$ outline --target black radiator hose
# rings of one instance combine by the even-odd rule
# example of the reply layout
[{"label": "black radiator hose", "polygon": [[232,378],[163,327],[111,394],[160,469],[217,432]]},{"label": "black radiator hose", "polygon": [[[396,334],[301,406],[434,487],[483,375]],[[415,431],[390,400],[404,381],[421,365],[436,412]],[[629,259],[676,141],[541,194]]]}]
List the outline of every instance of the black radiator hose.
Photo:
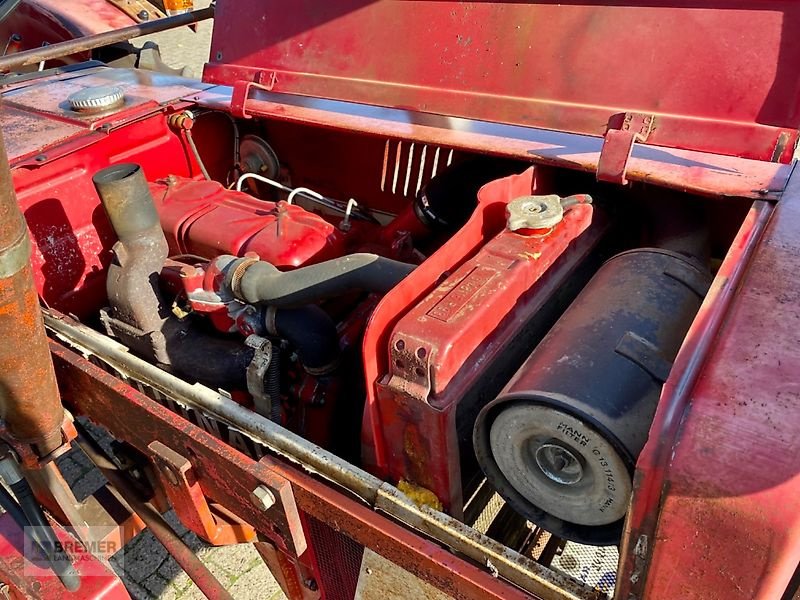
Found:
[{"label": "black radiator hose", "polygon": [[[221,387],[225,389],[240,388],[246,385],[246,371],[254,355],[254,350],[235,340],[218,338],[173,319],[166,328],[166,346],[172,370],[183,376],[207,385]],[[174,333],[169,333],[169,329],[175,329]]]},{"label": "black radiator hose", "polygon": [[266,304],[277,307],[297,307],[310,304],[356,290],[381,293],[388,292],[415,269],[414,265],[367,253],[356,253],[287,272],[280,271],[270,263],[226,255],[216,258],[216,264],[225,275],[225,285],[235,297],[249,304]]},{"label": "black radiator hose", "polygon": [[314,304],[299,308],[284,308],[278,309],[271,307],[267,310],[265,319],[268,333],[288,341],[296,351],[300,362],[308,373],[314,375],[322,375],[330,373],[339,365],[339,339],[335,324],[330,316],[322,309]]}]

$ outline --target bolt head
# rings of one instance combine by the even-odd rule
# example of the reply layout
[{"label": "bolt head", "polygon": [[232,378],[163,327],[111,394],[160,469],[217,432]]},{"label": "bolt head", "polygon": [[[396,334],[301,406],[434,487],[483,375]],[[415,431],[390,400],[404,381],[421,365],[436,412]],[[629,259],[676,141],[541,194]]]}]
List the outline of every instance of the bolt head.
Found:
[{"label": "bolt head", "polygon": [[141,10],[138,14],[139,20],[140,18],[143,22],[149,20],[150,15],[148,11],[144,10]]},{"label": "bolt head", "polygon": [[274,494],[265,485],[260,485],[251,492],[251,498],[255,505],[261,510],[266,511],[276,504],[276,500]]}]

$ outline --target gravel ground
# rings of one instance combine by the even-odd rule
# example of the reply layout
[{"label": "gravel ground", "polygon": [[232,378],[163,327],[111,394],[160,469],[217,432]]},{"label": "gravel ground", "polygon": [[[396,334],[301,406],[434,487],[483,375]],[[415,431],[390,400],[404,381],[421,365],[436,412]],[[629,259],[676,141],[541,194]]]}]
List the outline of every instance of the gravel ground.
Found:
[{"label": "gravel ground", "polygon": [[[112,565],[122,578],[132,597],[138,600],[165,599],[195,600],[205,597],[150,533],[146,530],[123,548],[112,560]],[[181,525],[173,513],[167,513],[167,520],[236,599],[280,600],[285,597],[251,544],[243,544],[219,548],[210,547]],[[147,41],[153,41],[159,45],[163,61],[172,68],[188,67],[188,76],[199,78],[209,53],[213,21],[205,21],[198,24],[197,32],[193,32],[187,27],[137,39],[132,42],[139,47]],[[84,498],[104,483],[104,479],[82,452],[74,451],[60,460],[60,465],[78,498]],[[195,7],[202,8],[209,4],[209,0],[196,0]]]}]

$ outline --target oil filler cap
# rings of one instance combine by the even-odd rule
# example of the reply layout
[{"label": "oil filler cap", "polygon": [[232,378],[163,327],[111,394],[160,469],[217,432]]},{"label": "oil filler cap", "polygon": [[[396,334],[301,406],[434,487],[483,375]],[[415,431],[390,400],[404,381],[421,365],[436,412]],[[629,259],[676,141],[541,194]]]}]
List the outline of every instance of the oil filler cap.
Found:
[{"label": "oil filler cap", "polygon": [[70,107],[73,111],[84,113],[93,113],[106,111],[121,106],[124,102],[124,93],[122,88],[117,86],[96,86],[83,89],[70,95],[67,99]]}]

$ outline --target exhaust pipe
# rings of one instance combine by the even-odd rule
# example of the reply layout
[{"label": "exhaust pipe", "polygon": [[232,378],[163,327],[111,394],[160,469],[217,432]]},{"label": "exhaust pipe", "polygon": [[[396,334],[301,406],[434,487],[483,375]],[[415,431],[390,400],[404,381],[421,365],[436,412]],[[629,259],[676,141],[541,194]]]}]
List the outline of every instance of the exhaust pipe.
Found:
[{"label": "exhaust pipe", "polygon": [[3,139],[0,134],[0,334],[4,340],[0,347],[0,416],[7,424],[9,432],[19,442],[31,445],[39,456],[45,456],[62,445],[61,425],[64,419],[64,411],[60,398],[43,322],[30,259],[31,247],[25,220],[18,206]]},{"label": "exhaust pipe", "polygon": [[172,313],[159,288],[159,277],[168,255],[168,246],[148,184],[141,167],[132,163],[111,165],[93,175],[93,182],[107,216],[119,240],[113,247],[114,259],[109,267],[106,288],[111,309],[101,311],[101,318],[109,335],[118,339],[137,354],[155,362],[166,370],[175,371],[204,383],[221,386],[244,385],[246,369],[253,357],[253,350],[240,343],[211,337],[191,328],[190,323],[179,320]]},{"label": "exhaust pipe", "polygon": [[154,359],[161,364],[170,364],[162,331],[169,315],[168,308],[163,301],[158,288],[158,276],[168,255],[168,247],[143,171],[138,164],[125,163],[111,166],[95,174],[93,182],[109,220],[119,240],[113,247],[114,259],[109,267],[106,288],[113,315],[103,314],[103,320],[110,334],[125,339],[133,349],[144,354],[152,354]]}]

